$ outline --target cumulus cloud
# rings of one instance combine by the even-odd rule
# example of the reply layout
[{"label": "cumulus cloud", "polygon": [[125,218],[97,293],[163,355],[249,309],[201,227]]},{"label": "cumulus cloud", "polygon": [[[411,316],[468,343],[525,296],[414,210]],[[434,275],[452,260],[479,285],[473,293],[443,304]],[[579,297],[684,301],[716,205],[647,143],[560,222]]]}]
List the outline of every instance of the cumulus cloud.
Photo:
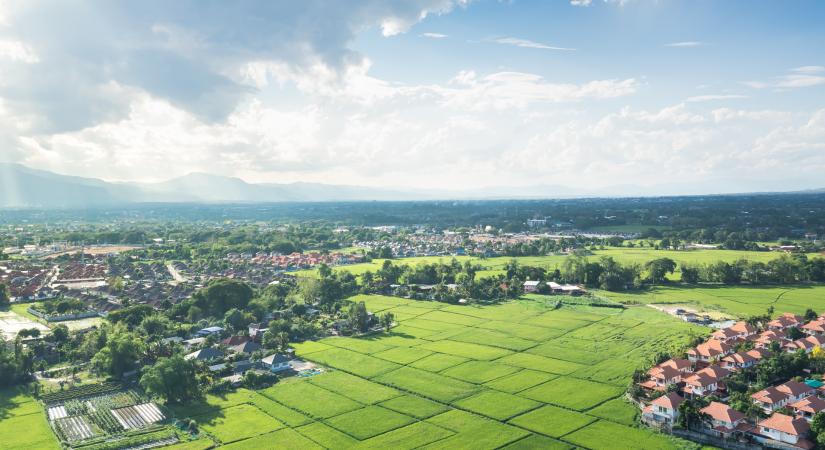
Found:
[{"label": "cumulus cloud", "polygon": [[518,47],[527,48],[552,50],[572,51],[576,49],[554,46],[525,39],[510,37],[493,38],[492,41],[499,44],[510,45]]},{"label": "cumulus cloud", "polygon": [[37,125],[40,131],[66,131],[126,116],[129,111],[128,99],[112,95],[112,86],[138,89],[161,98],[208,121],[224,120],[250,92],[249,87],[238,83],[230,76],[250,61],[271,61],[299,68],[323,65],[335,74],[353,64],[360,64],[363,57],[347,47],[357,32],[377,26],[386,37],[399,34],[429,15],[446,13],[468,0],[356,0],[349,2],[314,0],[295,2],[248,1],[236,4],[183,0],[173,4],[158,0],[131,2],[94,0],[82,3],[32,1],[8,3],[3,12],[4,24],[0,32],[0,68],[4,75],[0,81],[0,94],[14,110],[42,116]]}]

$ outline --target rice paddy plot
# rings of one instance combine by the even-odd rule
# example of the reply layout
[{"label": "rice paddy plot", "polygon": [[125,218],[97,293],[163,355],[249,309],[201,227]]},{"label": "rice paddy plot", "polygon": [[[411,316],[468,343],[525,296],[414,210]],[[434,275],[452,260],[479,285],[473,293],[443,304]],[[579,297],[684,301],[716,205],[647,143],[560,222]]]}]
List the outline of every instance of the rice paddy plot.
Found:
[{"label": "rice paddy plot", "polygon": [[251,405],[238,405],[207,416],[194,418],[200,423],[201,429],[224,443],[229,443],[284,428],[285,425]]},{"label": "rice paddy plot", "polygon": [[485,361],[468,361],[468,362],[452,367],[441,372],[441,374],[464,381],[479,384],[509,375],[520,370],[516,367]]},{"label": "rice paddy plot", "polygon": [[376,436],[412,423],[415,419],[397,412],[377,406],[369,406],[364,408],[349,412],[326,420],[327,424],[357,439],[362,440]]},{"label": "rice paddy plot", "polygon": [[325,424],[320,422],[313,422],[313,423],[296,428],[296,431],[320,445],[328,449],[344,449],[354,447],[358,442],[358,440],[347,434]]},{"label": "rice paddy plot", "polygon": [[517,351],[522,351],[535,346],[537,343],[533,341],[509,335],[501,332],[474,328],[452,336],[450,339],[455,341],[479,344],[503,348],[508,350]]},{"label": "rice paddy plot", "polygon": [[363,404],[372,404],[387,400],[402,395],[399,391],[390,387],[375,383],[365,379],[339,371],[323,373],[307,379],[307,382],[323,388],[327,390],[344,396]]},{"label": "rice paddy plot", "polygon": [[487,320],[471,316],[441,311],[432,311],[417,318],[417,320],[436,321],[451,324],[457,324],[467,326],[474,326],[486,321]]},{"label": "rice paddy plot", "polygon": [[524,369],[511,375],[496,379],[485,383],[487,387],[501,391],[514,394],[532,387],[546,382],[558,376],[543,372],[526,369]]},{"label": "rice paddy plot", "polygon": [[452,430],[457,434],[442,440],[436,441],[420,448],[425,449],[448,449],[452,450],[458,448],[487,448],[491,449],[500,447],[516,441],[530,434],[521,429],[466,412],[457,410],[452,410],[426,420],[431,424]]},{"label": "rice paddy plot", "polygon": [[367,378],[371,378],[378,375],[400,367],[399,365],[388,361],[341,348],[335,348],[305,355],[306,359],[314,361],[348,372]]},{"label": "rice paddy plot", "polygon": [[402,347],[397,347],[372,355],[375,357],[379,358],[400,364],[406,365],[419,360],[432,354],[432,351],[420,348]]},{"label": "rice paddy plot", "polygon": [[380,403],[380,406],[421,420],[446,411],[448,407],[442,404],[417,396],[406,394]]},{"label": "rice paddy plot", "polygon": [[443,370],[460,364],[470,360],[467,358],[457,356],[439,353],[433,353],[431,355],[409,364],[410,367],[416,368],[433,372],[439,372]]},{"label": "rice paddy plot", "polygon": [[285,406],[256,392],[251,392],[250,402],[264,412],[279,421],[291,427],[297,427],[309,423],[312,419],[301,413]]},{"label": "rice paddy plot", "polygon": [[377,340],[368,338],[358,338],[335,337],[324,339],[321,342],[328,345],[355,351],[360,353],[369,354],[377,353],[391,348],[390,346],[382,343]]},{"label": "rice paddy plot", "polygon": [[552,313],[547,313],[526,320],[522,323],[550,328],[551,328],[563,331],[569,331],[577,329],[590,324],[590,321],[583,320],[563,317],[559,317]]},{"label": "rice paddy plot", "polygon": [[491,390],[487,390],[473,396],[455,402],[454,405],[481,415],[501,421],[506,420],[512,417],[541,406],[541,403],[510,394]]},{"label": "rice paddy plot", "polygon": [[[41,409],[40,413],[18,414],[14,413],[15,407],[10,408],[11,413],[0,420],[0,435],[3,449],[14,450],[47,449],[57,449],[61,448],[56,439]],[[20,431],[25,429],[25,433]]]},{"label": "rice paddy plot", "polygon": [[390,385],[440,402],[449,403],[472,394],[478,389],[475,385],[444,376],[408,367],[404,367],[380,376],[374,379],[378,382]]},{"label": "rice paddy plot", "polygon": [[248,450],[252,449],[257,450],[324,450],[321,446],[300,434],[296,431],[292,429],[286,428],[274,432],[243,440],[224,446],[219,447],[222,449],[229,450]]},{"label": "rice paddy plot", "polygon": [[396,429],[361,442],[361,443],[355,446],[358,450],[382,450],[386,449],[401,450],[408,450],[420,447],[427,444],[438,441],[453,435],[454,433],[443,428],[424,422],[417,422],[402,428]]},{"label": "rice paddy plot", "polygon": [[501,321],[490,321],[478,325],[479,328],[494,330],[498,331],[521,338],[537,342],[541,342],[564,334],[564,330],[550,328],[520,323],[516,323]]},{"label": "rice paddy plot", "polygon": [[583,414],[549,405],[547,405],[526,413],[510,420],[509,423],[513,424],[532,431],[548,436],[556,438],[563,436],[573,431],[581,428],[597,420]]},{"label": "rice paddy plot", "polygon": [[567,377],[560,377],[541,385],[522,391],[519,395],[539,401],[577,410],[584,410],[590,408],[620,395],[625,390],[620,387]]},{"label": "rice paddy plot", "polygon": [[677,448],[676,441],[669,438],[665,435],[647,429],[633,428],[606,421],[600,420],[564,437],[565,441],[578,445],[596,450],[657,450]]},{"label": "rice paddy plot", "polygon": [[596,417],[619,423],[624,425],[633,426],[636,422],[639,411],[637,407],[622,398],[618,398],[606,402],[588,411],[587,414]]},{"label": "rice paddy plot", "polygon": [[493,360],[511,354],[512,352],[504,349],[483,345],[446,340],[435,341],[424,344],[418,347],[433,351],[477,360]]},{"label": "rice paddy plot", "polygon": [[581,364],[525,353],[515,353],[497,360],[497,362],[523,368],[563,375],[571,373],[583,367]]},{"label": "rice paddy plot", "polygon": [[295,410],[301,411],[315,418],[325,418],[334,416],[360,408],[362,404],[341,395],[309,383],[304,380],[298,380],[291,382],[281,383],[260,392],[264,395]]},{"label": "rice paddy plot", "polygon": [[532,434],[532,435],[508,445],[502,448],[502,450],[568,450],[574,447],[570,445],[541,435]]}]

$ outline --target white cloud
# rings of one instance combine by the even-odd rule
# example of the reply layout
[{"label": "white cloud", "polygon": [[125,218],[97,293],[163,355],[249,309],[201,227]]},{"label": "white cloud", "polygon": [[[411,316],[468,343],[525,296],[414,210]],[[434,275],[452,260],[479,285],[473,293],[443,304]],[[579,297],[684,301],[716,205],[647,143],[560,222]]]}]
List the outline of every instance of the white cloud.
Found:
[{"label": "white cloud", "polygon": [[39,62],[38,56],[26,45],[22,41],[0,40],[0,60],[5,59],[15,62],[21,62],[29,64],[33,64]]},{"label": "white cloud", "polygon": [[680,42],[674,42],[666,44],[664,45],[667,47],[694,47],[706,45],[702,42],[698,41],[682,41]]},{"label": "white cloud", "polygon": [[707,95],[701,95],[688,97],[686,100],[688,102],[699,102],[714,101],[723,100],[740,99],[744,99],[749,98],[748,96],[735,94],[719,94],[717,95],[711,94]]},{"label": "white cloud", "polygon": [[567,51],[573,51],[576,49],[572,48],[559,47],[524,39],[510,37],[492,38],[492,42],[526,48]]},{"label": "white cloud", "polygon": [[443,39],[448,37],[448,35],[439,33],[427,32],[423,33],[421,33],[420,36],[423,37],[435,39]]},{"label": "white cloud", "polygon": [[743,84],[752,88],[757,89],[774,88],[778,89],[791,88],[800,88],[811,87],[825,84],[825,71],[825,67],[819,66],[804,66],[790,69],[789,73],[775,78],[771,81],[745,81]]},{"label": "white cloud", "polygon": [[570,4],[574,6],[589,6],[592,4],[592,0],[570,0]]}]

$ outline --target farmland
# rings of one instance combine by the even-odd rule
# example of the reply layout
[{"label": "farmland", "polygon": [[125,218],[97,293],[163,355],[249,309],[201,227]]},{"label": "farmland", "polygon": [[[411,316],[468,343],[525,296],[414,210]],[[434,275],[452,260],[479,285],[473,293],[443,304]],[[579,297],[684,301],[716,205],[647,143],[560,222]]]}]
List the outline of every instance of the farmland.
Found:
[{"label": "farmland", "polygon": [[624,401],[623,394],[634,369],[646,366],[652,352],[683,347],[691,333],[702,334],[705,330],[684,323],[650,308],[636,307],[624,309],[575,306],[552,309],[537,301],[521,300],[493,306],[457,306],[382,296],[358,296],[372,312],[406,312],[391,332],[359,338],[333,337],[294,345],[299,356],[329,366],[328,372],[304,378],[291,378],[258,392],[244,389],[222,396],[209,395],[203,403],[173,408],[175,416],[195,419],[203,433],[223,448],[271,448],[279,439],[301,448],[531,448],[614,448],[614,440],[627,439],[633,448],[650,449],[685,447],[692,445],[635,426],[636,409]]}]

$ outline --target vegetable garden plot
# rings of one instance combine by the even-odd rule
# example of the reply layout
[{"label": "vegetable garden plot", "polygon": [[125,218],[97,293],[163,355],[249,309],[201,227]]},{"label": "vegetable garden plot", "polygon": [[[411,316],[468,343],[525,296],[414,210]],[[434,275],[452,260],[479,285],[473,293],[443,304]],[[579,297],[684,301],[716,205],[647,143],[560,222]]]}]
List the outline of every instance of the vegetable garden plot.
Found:
[{"label": "vegetable garden plot", "polygon": [[86,419],[82,416],[73,416],[56,420],[54,423],[59,435],[63,437],[67,441],[74,442],[90,438],[98,434],[93,429]]},{"label": "vegetable garden plot", "polygon": [[112,410],[111,412],[120,423],[123,428],[128,430],[131,429],[142,428],[150,424],[162,421],[165,417],[158,407],[153,403],[144,403],[142,404]]},{"label": "vegetable garden plot", "polygon": [[48,417],[50,421],[67,417],[68,414],[64,405],[57,406],[48,408]]}]

